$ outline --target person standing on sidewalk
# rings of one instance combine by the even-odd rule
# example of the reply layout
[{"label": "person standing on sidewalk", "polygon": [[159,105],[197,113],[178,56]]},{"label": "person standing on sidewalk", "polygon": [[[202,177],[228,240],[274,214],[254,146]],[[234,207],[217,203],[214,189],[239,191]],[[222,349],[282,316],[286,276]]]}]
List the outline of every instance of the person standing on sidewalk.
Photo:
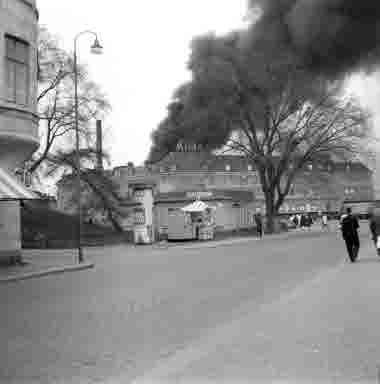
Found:
[{"label": "person standing on sidewalk", "polygon": [[328,218],[326,213],[323,213],[322,216],[321,225],[322,223],[322,227],[323,231],[325,229],[329,230],[328,223]]},{"label": "person standing on sidewalk", "polygon": [[262,218],[260,213],[257,213],[255,216],[255,220],[257,231],[259,238],[262,238],[263,236],[263,225]]},{"label": "person standing on sidewalk", "polygon": [[380,257],[380,242],[379,238],[380,234],[380,209],[376,207],[376,209],[370,212],[369,213],[369,224],[370,230],[374,244],[375,247],[377,251],[377,255],[379,255]]},{"label": "person standing on sidewalk", "polygon": [[350,206],[348,207],[346,213],[341,216],[340,221],[340,226],[342,233],[342,235],[346,245],[348,254],[351,262],[355,262],[358,256],[360,245],[359,237],[358,232],[359,225],[358,221],[356,217],[352,215]]}]

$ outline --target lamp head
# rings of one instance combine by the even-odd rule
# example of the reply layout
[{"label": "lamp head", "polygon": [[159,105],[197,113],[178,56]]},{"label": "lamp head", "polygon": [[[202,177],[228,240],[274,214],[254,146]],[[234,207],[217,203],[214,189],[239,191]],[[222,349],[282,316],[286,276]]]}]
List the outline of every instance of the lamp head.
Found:
[{"label": "lamp head", "polygon": [[103,48],[99,41],[97,37],[96,37],[94,42],[92,46],[91,47],[91,53],[98,55],[102,54],[103,52]]}]

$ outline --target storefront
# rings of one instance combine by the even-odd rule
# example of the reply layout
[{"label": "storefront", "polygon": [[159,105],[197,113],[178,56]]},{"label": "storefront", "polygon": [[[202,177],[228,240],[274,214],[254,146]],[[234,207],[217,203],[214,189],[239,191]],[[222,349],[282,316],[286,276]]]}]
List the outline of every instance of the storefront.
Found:
[{"label": "storefront", "polygon": [[169,224],[172,215],[176,215],[186,206],[198,200],[204,202],[211,210],[214,230],[217,232],[234,231],[242,228],[248,228],[254,226],[254,220],[253,216],[256,211],[253,192],[249,191],[226,190],[224,191],[218,190],[212,191],[198,191],[176,192],[163,193],[159,194],[155,197],[154,210],[154,220],[158,238],[166,238],[168,234]]},{"label": "storefront", "polygon": [[214,231],[215,227],[214,222],[214,214],[215,208],[200,200],[197,200],[177,210],[172,210],[168,215],[168,221],[167,240],[211,240],[214,236]]}]

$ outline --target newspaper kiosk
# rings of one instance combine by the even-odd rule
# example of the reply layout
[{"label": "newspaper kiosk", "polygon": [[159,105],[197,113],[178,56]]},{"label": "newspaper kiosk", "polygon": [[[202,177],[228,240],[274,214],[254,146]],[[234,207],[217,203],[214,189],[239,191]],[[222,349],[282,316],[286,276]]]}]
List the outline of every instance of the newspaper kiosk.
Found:
[{"label": "newspaper kiosk", "polygon": [[168,226],[168,240],[177,240],[194,239],[205,240],[212,239],[214,234],[213,227],[212,208],[202,201],[198,200],[191,204],[173,212],[169,215]]}]

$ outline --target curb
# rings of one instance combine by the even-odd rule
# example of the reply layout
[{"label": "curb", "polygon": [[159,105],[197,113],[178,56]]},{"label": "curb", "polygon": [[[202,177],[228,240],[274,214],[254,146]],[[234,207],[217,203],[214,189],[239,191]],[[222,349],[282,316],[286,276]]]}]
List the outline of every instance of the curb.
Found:
[{"label": "curb", "polygon": [[[232,239],[228,241],[224,240],[214,240],[210,242],[199,243],[195,243],[191,245],[173,245],[159,246],[152,248],[157,251],[164,250],[194,250],[206,248],[215,248],[225,246],[230,246],[252,242],[259,241],[264,241],[270,239],[274,240],[277,239],[287,239],[293,236],[315,235],[324,234],[328,234],[329,232],[312,231],[308,232],[287,232],[280,234],[267,234],[261,239],[257,237],[249,237],[236,239]],[[333,233],[332,231],[329,233]]]},{"label": "curb", "polygon": [[89,263],[84,263],[76,265],[68,265],[60,267],[46,269],[44,270],[11,276],[6,278],[0,278],[0,284],[25,280],[42,277],[55,274],[61,274],[67,272],[79,271],[94,268],[95,264],[88,262]]}]

